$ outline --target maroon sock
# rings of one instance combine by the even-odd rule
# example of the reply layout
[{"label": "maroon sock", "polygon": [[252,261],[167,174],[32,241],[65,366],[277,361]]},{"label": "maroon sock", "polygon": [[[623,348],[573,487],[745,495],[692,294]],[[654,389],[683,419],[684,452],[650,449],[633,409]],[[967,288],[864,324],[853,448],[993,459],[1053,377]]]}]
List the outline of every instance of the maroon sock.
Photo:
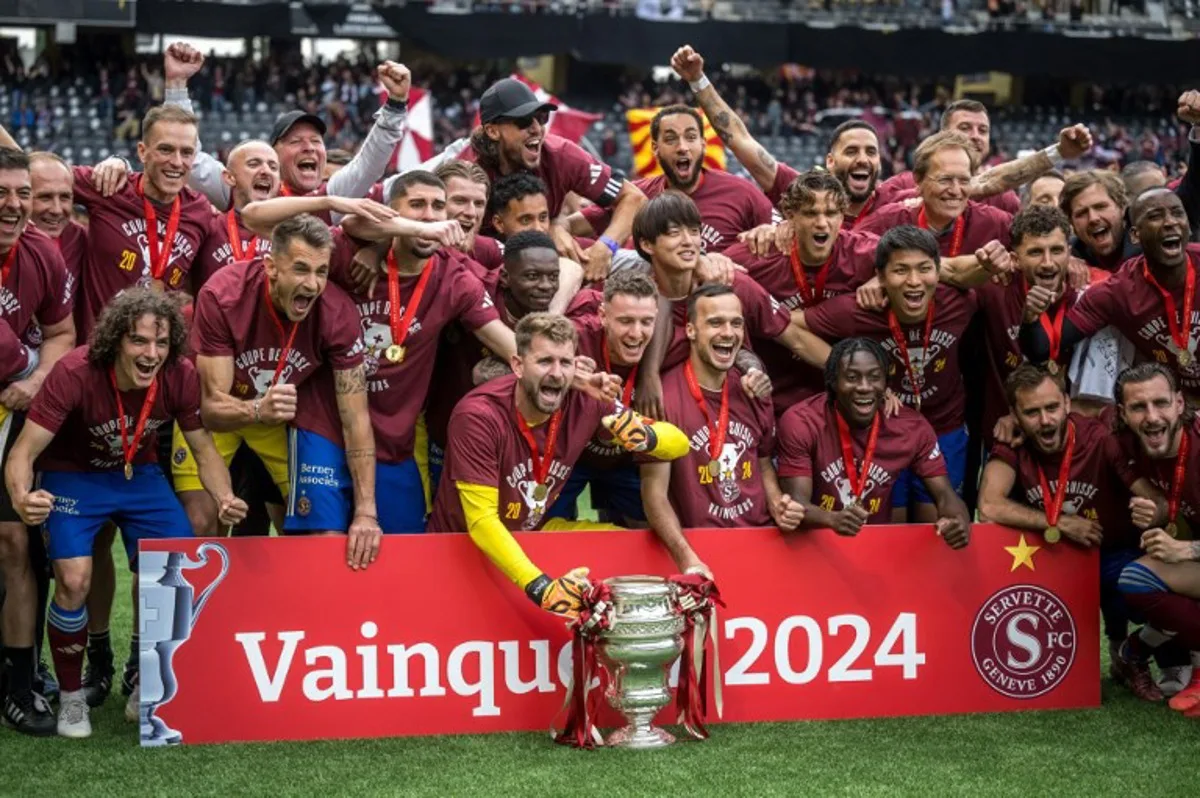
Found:
[{"label": "maroon sock", "polygon": [[1175,642],[1190,650],[1200,650],[1200,603],[1193,599],[1175,593],[1155,591],[1143,593],[1125,593],[1124,598],[1129,605],[1141,611],[1150,625],[1157,629],[1176,633]]},{"label": "maroon sock", "polygon": [[47,632],[56,674],[62,692],[74,692],[82,689],[82,672],[87,640],[87,615],[85,607],[75,610],[64,610],[52,601],[48,615]]}]

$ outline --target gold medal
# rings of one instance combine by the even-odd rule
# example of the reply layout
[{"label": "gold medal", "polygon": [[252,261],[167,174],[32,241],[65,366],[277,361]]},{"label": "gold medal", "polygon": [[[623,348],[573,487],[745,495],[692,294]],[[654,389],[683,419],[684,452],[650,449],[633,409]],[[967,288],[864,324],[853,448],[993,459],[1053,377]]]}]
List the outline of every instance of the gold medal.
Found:
[{"label": "gold medal", "polygon": [[127,461],[124,466],[124,475],[126,480],[131,480],[134,472],[132,464]]},{"label": "gold medal", "polygon": [[1173,538],[1177,538],[1178,534],[1178,528],[1176,522],[1171,522],[1166,525],[1166,531],[1169,536]]},{"label": "gold medal", "polygon": [[716,460],[711,460],[707,465],[707,469],[710,476],[714,478],[718,477],[719,471],[719,462]]},{"label": "gold medal", "polygon": [[1186,368],[1190,367],[1193,361],[1193,355],[1188,349],[1179,349],[1176,354],[1179,367]]},{"label": "gold medal", "polygon": [[859,505],[859,501],[858,497],[852,497],[849,501],[845,503],[844,508],[846,510],[856,509]]},{"label": "gold medal", "polygon": [[399,345],[393,344],[387,348],[385,355],[388,360],[393,363],[402,363],[405,357],[406,352],[404,347]]},{"label": "gold medal", "polygon": [[1061,533],[1058,527],[1055,525],[1046,528],[1044,532],[1044,539],[1047,544],[1055,544],[1061,540]]},{"label": "gold medal", "polygon": [[533,492],[534,499],[539,502],[544,502],[548,494],[548,489],[546,485],[540,483],[535,485]]},{"label": "gold medal", "polygon": [[1059,364],[1053,360],[1049,360],[1046,365],[1048,372],[1052,375],[1057,375],[1059,372]]}]

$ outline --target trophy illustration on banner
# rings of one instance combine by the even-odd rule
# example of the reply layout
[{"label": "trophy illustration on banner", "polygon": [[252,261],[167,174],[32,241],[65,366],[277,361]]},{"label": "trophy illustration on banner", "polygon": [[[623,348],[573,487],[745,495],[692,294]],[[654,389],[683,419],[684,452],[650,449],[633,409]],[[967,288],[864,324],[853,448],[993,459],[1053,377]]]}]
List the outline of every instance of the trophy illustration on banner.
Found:
[{"label": "trophy illustration on banner", "polygon": [[[696,574],[665,579],[653,576],[625,576],[611,578],[589,588],[584,609],[573,625],[573,682],[568,690],[566,723],[555,738],[557,742],[590,749],[601,742],[595,726],[596,702],[588,688],[600,666],[606,678],[605,698],[625,718],[627,725],[611,733],[603,744],[613,747],[636,749],[661,748],[676,741],[672,734],[652,724],[656,715],[671,702],[668,671],[675,658],[681,658],[675,706],[679,721],[695,739],[706,739],[709,734],[702,723],[707,712],[707,683],[710,673],[705,653],[705,639],[711,636],[716,654],[714,607],[722,603],[713,581]],[[720,712],[720,681],[718,676],[713,690]]]},{"label": "trophy illustration on banner", "polygon": [[[156,710],[176,697],[177,685],[173,665],[174,652],[189,638],[199,614],[210,596],[229,570],[229,558],[224,546],[206,541],[197,548],[198,561],[192,561],[182,552],[142,552],[139,556],[139,623],[140,737],[142,746],[151,747],[179,744],[183,739],[181,733],[170,728],[155,715]],[[182,571],[202,568],[208,564],[210,551],[218,555],[223,565],[217,577],[195,598],[195,588],[182,576]]]}]

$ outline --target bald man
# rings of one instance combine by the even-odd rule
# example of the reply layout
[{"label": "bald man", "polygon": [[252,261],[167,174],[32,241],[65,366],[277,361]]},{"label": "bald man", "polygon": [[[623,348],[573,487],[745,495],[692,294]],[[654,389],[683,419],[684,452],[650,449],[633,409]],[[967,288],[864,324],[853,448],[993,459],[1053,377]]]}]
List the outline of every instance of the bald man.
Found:
[{"label": "bald man", "polygon": [[274,148],[263,140],[247,140],[237,145],[230,153],[221,176],[223,182],[229,189],[232,207],[215,218],[213,234],[208,238],[209,246],[200,253],[194,273],[194,292],[198,291],[211,275],[224,266],[237,261],[249,260],[270,251],[270,238],[259,238],[241,222],[241,210],[251,202],[272,199],[280,193],[280,162]]}]

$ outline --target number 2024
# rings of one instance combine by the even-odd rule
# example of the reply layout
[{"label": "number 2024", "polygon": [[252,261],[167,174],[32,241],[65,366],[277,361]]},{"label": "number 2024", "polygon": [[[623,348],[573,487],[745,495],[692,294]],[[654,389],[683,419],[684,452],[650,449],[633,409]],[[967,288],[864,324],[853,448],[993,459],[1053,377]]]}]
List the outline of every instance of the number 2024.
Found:
[{"label": "number 2024", "polygon": [[[782,620],[774,633],[774,649],[775,671],[785,683],[797,685],[806,684],[819,677],[824,665],[824,634],[818,620],[804,615],[795,615]],[[916,679],[918,667],[926,662],[925,654],[917,650],[917,616],[913,613],[900,613],[874,652],[873,661],[876,667],[899,666],[905,680]],[[770,672],[752,670],[766,649],[770,636],[766,623],[755,617],[738,617],[725,621],[725,640],[732,640],[740,630],[749,630],[751,637],[749,648],[726,673],[724,683],[729,686],[770,684]],[[828,669],[828,682],[861,682],[873,680],[873,670],[854,667],[870,643],[871,629],[869,621],[860,615],[842,614],[827,618],[828,635],[835,639],[843,628],[849,627],[853,634],[853,641],[845,653]],[[791,653],[791,639],[796,632],[803,632],[807,639],[807,661],[801,670],[795,669]]]}]

